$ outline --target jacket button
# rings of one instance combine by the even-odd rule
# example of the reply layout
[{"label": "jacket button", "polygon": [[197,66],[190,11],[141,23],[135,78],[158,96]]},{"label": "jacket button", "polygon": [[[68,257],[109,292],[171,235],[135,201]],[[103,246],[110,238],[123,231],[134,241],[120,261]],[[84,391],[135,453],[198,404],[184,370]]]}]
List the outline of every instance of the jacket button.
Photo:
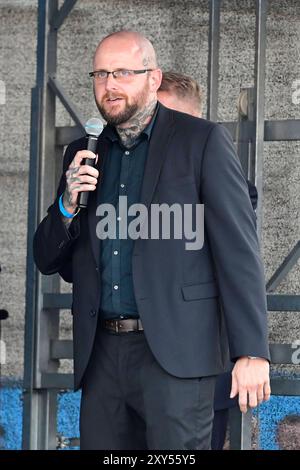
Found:
[{"label": "jacket button", "polygon": [[91,310],[90,312],[90,316],[93,317],[96,315],[96,310]]},{"label": "jacket button", "polygon": [[59,249],[63,248],[65,246],[65,242],[63,240],[59,245]]}]

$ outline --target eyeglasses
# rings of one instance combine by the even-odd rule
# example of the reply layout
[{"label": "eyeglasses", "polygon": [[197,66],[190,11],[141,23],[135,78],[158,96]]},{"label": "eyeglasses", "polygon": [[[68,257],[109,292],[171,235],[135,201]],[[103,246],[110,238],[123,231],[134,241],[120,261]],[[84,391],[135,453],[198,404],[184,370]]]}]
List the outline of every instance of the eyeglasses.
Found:
[{"label": "eyeglasses", "polygon": [[119,70],[112,71],[100,70],[94,71],[89,73],[89,76],[93,78],[99,82],[103,82],[108,78],[109,74],[113,74],[111,75],[118,81],[125,81],[133,77],[134,75],[141,74],[145,73],[149,71],[153,71],[154,69],[133,70],[121,69],[117,69]]}]

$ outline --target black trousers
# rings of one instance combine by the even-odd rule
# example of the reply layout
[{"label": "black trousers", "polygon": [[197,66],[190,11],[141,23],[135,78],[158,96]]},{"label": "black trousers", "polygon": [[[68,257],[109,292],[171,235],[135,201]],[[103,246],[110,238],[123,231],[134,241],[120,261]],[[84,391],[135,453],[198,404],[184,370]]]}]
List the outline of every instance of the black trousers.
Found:
[{"label": "black trousers", "polygon": [[214,416],[212,434],[211,446],[212,450],[222,450],[224,446],[225,442],[227,428],[229,415],[229,408],[221,410],[214,411]]},{"label": "black trousers", "polygon": [[91,359],[83,381],[80,415],[80,449],[113,450],[137,450],[210,449],[213,417],[213,405],[216,376],[197,378],[178,378],[167,373],[159,364],[151,352],[143,332],[115,333],[98,327]]}]

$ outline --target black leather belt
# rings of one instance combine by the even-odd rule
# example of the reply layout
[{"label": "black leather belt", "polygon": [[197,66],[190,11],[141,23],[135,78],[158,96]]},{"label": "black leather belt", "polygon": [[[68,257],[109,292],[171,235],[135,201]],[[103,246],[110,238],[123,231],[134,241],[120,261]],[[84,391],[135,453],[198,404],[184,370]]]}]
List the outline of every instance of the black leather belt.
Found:
[{"label": "black leather belt", "polygon": [[102,327],[106,329],[108,329],[117,333],[125,333],[133,331],[143,331],[143,327],[140,319],[103,319],[102,322]]}]

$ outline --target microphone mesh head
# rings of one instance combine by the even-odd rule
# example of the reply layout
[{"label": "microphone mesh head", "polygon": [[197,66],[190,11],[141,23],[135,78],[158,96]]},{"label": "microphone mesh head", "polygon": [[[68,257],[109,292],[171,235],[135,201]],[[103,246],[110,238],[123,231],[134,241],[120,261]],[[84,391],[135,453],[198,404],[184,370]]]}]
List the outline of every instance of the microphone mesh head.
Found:
[{"label": "microphone mesh head", "polygon": [[85,130],[88,135],[92,135],[98,137],[101,133],[103,129],[103,122],[98,118],[91,118],[86,122],[85,126]]}]

